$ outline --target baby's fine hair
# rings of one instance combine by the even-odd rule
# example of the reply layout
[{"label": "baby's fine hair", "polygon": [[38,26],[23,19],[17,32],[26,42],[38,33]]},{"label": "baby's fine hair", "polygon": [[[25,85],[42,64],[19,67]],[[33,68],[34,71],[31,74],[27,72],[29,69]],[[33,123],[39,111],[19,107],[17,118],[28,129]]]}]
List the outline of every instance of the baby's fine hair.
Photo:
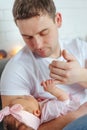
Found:
[{"label": "baby's fine hair", "polygon": [[[12,115],[9,115],[5,117],[4,120],[4,129],[7,130],[35,130],[31,128],[26,126],[26,125],[16,120]],[[18,127],[17,124],[17,123],[19,123]]]}]

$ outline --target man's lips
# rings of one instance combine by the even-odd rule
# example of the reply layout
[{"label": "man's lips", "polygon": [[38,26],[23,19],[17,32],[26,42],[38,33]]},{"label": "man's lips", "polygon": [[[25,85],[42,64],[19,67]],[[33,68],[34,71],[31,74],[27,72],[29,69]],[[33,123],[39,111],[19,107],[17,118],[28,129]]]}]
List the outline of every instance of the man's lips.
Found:
[{"label": "man's lips", "polygon": [[39,49],[41,50],[36,50],[37,53],[44,54],[46,51],[46,49]]}]

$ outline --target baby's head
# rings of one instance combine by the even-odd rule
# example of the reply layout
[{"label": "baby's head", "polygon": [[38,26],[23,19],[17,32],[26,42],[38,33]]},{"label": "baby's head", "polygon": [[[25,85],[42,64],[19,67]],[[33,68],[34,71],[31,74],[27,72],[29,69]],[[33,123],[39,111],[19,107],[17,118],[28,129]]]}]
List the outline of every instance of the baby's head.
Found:
[{"label": "baby's head", "polygon": [[0,116],[4,115],[2,113],[4,112],[6,114],[4,114],[5,120],[4,119],[5,125],[7,129],[8,130],[30,130],[37,129],[40,124],[40,119],[38,118],[40,115],[40,108],[38,103],[36,99],[32,96],[25,96],[21,98],[18,98],[12,101],[10,105],[4,108],[1,113],[2,115]]},{"label": "baby's head", "polygon": [[11,115],[9,115],[5,117],[4,122],[4,126],[5,130],[34,130],[34,129],[30,127],[19,121]]},{"label": "baby's head", "polygon": [[33,96],[29,95],[30,96],[26,96],[20,97],[16,99],[11,102],[11,106],[15,104],[19,104],[22,105],[22,106],[24,110],[33,114],[38,117],[40,117],[41,112],[40,111],[40,107],[38,102]]}]

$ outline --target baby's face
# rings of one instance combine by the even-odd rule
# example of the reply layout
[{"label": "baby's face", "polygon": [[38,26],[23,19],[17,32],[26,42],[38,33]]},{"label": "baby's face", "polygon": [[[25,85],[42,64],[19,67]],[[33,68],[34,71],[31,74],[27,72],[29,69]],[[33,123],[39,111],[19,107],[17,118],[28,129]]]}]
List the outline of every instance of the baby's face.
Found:
[{"label": "baby's face", "polygon": [[35,110],[41,109],[39,108],[39,104],[37,100],[32,96],[26,96],[18,98],[13,101],[12,100],[12,104],[21,104],[23,106],[24,110],[29,111],[27,112],[33,113],[34,109]]}]

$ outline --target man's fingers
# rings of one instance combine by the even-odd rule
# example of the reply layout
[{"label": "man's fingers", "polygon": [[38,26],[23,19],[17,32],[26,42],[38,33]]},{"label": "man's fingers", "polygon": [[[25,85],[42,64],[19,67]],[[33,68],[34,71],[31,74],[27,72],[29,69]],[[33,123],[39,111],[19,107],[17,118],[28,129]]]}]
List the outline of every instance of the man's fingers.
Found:
[{"label": "man's fingers", "polygon": [[65,50],[62,51],[62,56],[63,56],[65,60],[69,62],[70,61],[75,61],[76,59],[74,56],[67,51]]},{"label": "man's fingers", "polygon": [[[69,67],[68,62],[60,61],[52,61],[52,62],[49,66],[49,67],[51,71],[52,73],[52,71],[56,71],[56,73],[60,71],[58,69],[62,69],[61,72],[62,70],[66,70],[70,69],[70,65]],[[56,70],[53,70],[54,69]]]},{"label": "man's fingers", "polygon": [[51,72],[50,77],[54,79],[54,81],[57,80],[57,82],[62,83],[66,83],[67,79],[66,77],[60,76],[53,73],[52,74]]},{"label": "man's fingers", "polygon": [[[62,77],[67,77],[67,72],[65,71],[66,69],[69,69],[69,68],[66,68],[66,67],[64,68],[64,66],[61,66],[60,70],[59,68],[53,67],[51,68],[51,71],[50,74],[52,74],[52,73],[56,75],[62,76]],[[59,67],[59,65],[60,63],[58,64],[58,67]],[[65,70],[64,70],[65,69]]]}]

